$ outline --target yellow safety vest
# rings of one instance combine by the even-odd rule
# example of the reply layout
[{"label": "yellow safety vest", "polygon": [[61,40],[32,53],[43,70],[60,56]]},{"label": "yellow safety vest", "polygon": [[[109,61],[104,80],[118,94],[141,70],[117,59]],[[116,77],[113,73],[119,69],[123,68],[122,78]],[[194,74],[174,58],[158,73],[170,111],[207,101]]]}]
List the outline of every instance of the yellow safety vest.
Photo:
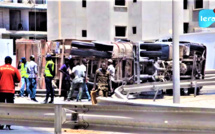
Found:
[{"label": "yellow safety vest", "polygon": [[48,67],[49,64],[52,64],[52,71],[54,71],[54,62],[51,60],[47,62],[45,66],[45,76],[48,77],[53,77],[53,76],[50,71]]},{"label": "yellow safety vest", "polygon": [[21,77],[28,78],[29,76],[27,73],[27,62],[26,65],[23,63],[21,63]]}]

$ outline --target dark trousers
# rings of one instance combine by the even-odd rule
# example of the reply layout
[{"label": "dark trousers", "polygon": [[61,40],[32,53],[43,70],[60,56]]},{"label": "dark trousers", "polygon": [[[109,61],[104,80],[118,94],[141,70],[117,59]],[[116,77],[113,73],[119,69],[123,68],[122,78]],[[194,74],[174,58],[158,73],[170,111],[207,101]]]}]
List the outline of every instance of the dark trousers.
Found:
[{"label": "dark trousers", "polygon": [[70,81],[66,80],[63,80],[62,85],[62,89],[61,96],[65,97],[64,98],[65,101],[67,99],[70,88]]},{"label": "dark trousers", "polygon": [[51,95],[51,101],[55,100],[54,99],[54,90],[52,86],[52,83],[53,77],[45,77],[46,91],[46,99],[44,100],[48,101],[49,95],[50,93]]},{"label": "dark trousers", "polygon": [[[14,94],[12,93],[0,93],[0,103],[14,103]],[[0,124],[0,125],[3,129],[4,126]],[[9,124],[9,126],[10,126],[10,125]]]},{"label": "dark trousers", "polygon": [[14,94],[12,93],[0,93],[0,103],[14,103]]}]

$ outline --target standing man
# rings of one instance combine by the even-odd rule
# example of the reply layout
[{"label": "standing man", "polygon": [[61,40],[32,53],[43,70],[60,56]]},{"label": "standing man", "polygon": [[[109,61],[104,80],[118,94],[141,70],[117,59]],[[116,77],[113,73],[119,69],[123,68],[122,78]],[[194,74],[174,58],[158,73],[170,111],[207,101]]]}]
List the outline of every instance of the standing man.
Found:
[{"label": "standing man", "polygon": [[38,73],[37,70],[37,63],[35,63],[35,59],[34,55],[31,55],[30,58],[30,63],[29,61],[27,67],[27,71],[29,78],[28,76],[29,82],[28,86],[29,85],[28,89],[30,89],[32,91],[30,97],[32,101],[38,102],[36,99],[36,92],[37,84],[36,80],[37,74]]},{"label": "standing man", "polygon": [[[18,69],[22,70],[21,71],[21,78],[22,76],[21,80],[22,86],[21,84],[20,93],[20,97],[24,97],[24,90],[26,85],[26,90],[28,95],[26,95],[30,97],[31,93],[30,89],[28,88],[29,86],[29,81],[28,77],[29,77],[27,73],[27,65],[26,58],[24,57],[22,57],[18,64]],[[21,66],[20,64],[21,62]]]},{"label": "standing man", "polygon": [[88,90],[87,83],[87,71],[86,67],[87,63],[87,61],[84,57],[84,59],[82,59],[82,64],[80,65],[81,69],[84,73],[84,80],[83,85],[83,89],[86,94],[88,98],[88,101],[91,101],[91,98]]},{"label": "standing man", "polygon": [[65,62],[61,67],[59,70],[62,74],[63,73],[62,85],[63,93],[62,91],[62,96],[64,96],[64,102],[67,98],[67,92],[69,92],[70,86],[70,78],[68,70],[70,66],[69,67],[70,59],[71,58],[65,58]]},{"label": "standing man", "polygon": [[46,55],[46,59],[47,63],[46,61],[44,76],[45,76],[46,92],[46,97],[43,103],[46,104],[48,102],[49,94],[51,94],[51,101],[50,99],[49,103],[53,103],[54,99],[54,90],[52,86],[52,81],[55,75],[54,68],[54,63],[51,58],[51,55],[49,54]]},{"label": "standing man", "polygon": [[[99,92],[99,96],[106,97],[108,97],[108,90],[110,85],[110,90],[113,92],[112,86],[110,78],[110,73],[107,69],[107,66],[105,62],[102,63],[102,68],[99,68],[96,72],[96,74],[94,80],[94,86],[92,90],[94,91],[96,88],[96,81],[98,84],[98,90],[97,88],[96,92]],[[93,101],[96,98],[92,98]]]},{"label": "standing man", "polygon": [[110,59],[108,61],[108,69],[107,69],[110,73],[110,77],[111,83],[113,88],[115,88],[115,69],[113,65],[113,61],[114,60]]},{"label": "standing man", "polygon": [[[14,103],[15,84],[16,83],[20,82],[21,78],[19,71],[15,67],[11,66],[12,60],[13,59],[9,56],[8,56],[6,57],[5,58],[5,64],[6,65],[0,66],[0,103]],[[0,125],[0,129],[3,129],[2,125]],[[8,127],[10,130],[10,125],[5,126]]]},{"label": "standing man", "polygon": [[75,67],[73,67],[72,71],[71,69],[69,73],[73,78],[74,76],[74,78],[71,83],[70,92],[69,90],[68,99],[66,100],[70,101],[70,98],[72,98],[73,93],[76,88],[77,90],[78,88],[79,92],[76,99],[78,99],[75,101],[79,102],[77,101],[81,101],[82,94],[83,90],[82,92],[83,88],[84,76],[85,75],[83,70],[80,66],[80,64],[81,63],[77,62]]}]

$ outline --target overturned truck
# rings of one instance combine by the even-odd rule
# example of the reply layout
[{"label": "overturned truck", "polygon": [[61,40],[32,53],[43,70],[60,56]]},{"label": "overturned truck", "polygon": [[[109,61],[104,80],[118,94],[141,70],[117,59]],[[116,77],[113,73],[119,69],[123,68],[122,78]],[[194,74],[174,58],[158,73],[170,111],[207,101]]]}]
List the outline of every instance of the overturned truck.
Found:
[{"label": "overturned truck", "polygon": [[[137,69],[137,74],[139,74],[136,79],[138,83],[149,82],[159,82],[172,81],[173,70],[173,63],[172,58],[174,53],[172,51],[172,46],[173,46],[172,42],[163,42],[145,43],[141,42],[143,43],[138,43],[137,51],[135,52],[139,53],[139,57],[138,61],[139,61]],[[206,48],[207,47],[202,44],[187,42],[180,42],[179,46],[180,48],[179,52],[180,62],[180,79],[182,80],[193,79],[191,80],[200,79],[204,79],[205,73],[204,74],[205,69],[206,57]],[[182,89],[181,88],[181,93],[184,94],[189,94],[195,91],[194,90],[193,88],[186,88]],[[198,87],[197,90],[197,94],[198,94],[200,90],[203,87]],[[170,92],[173,90],[166,90],[164,91]]]},{"label": "overturned truck", "polygon": [[[172,81],[173,69],[172,71],[173,62],[172,60],[173,54],[172,50],[173,46],[172,42],[160,41],[148,43],[144,42],[133,43],[133,42],[126,40],[119,40],[115,42],[104,43],[104,42],[91,41],[87,42],[74,40],[71,43],[70,55],[71,54],[75,60],[79,60],[80,62],[83,57],[89,60],[87,67],[87,76],[89,77],[89,81],[88,85],[91,86],[95,75],[96,69],[100,68],[101,62],[107,62],[108,59],[112,59],[116,70],[115,75],[115,82],[117,86],[124,85],[128,85],[145,83],[152,82],[161,82]],[[202,44],[187,42],[180,42],[180,80],[187,80],[204,79],[205,73],[204,74],[206,59],[206,47]],[[194,92],[194,88],[181,88],[182,94],[189,94]],[[172,89],[163,89],[164,92],[172,92]],[[197,87],[197,95],[198,93],[202,87]]]}]

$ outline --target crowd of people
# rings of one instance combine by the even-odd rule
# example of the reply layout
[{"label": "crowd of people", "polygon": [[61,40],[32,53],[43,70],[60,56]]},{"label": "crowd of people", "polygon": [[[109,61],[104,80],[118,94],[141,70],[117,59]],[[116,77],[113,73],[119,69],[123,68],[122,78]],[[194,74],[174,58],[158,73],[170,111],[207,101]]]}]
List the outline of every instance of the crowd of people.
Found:
[{"label": "crowd of people", "polygon": [[[19,83],[21,80],[21,85],[19,97],[25,97],[25,95],[29,99],[33,101],[38,102],[36,98],[37,81],[38,67],[37,62],[36,64],[34,55],[30,55],[30,62],[27,62],[25,57],[22,57],[18,64],[18,67],[16,68],[12,66],[12,58],[9,56],[5,57],[5,65],[0,66],[0,103],[14,103],[15,91],[15,83]],[[88,88],[88,80],[87,73],[88,75],[87,68],[88,62],[84,57],[81,61],[81,64],[77,59],[75,63],[70,61],[72,61],[71,55],[70,57],[66,58],[64,63],[59,70],[63,75],[62,87],[63,91],[64,101],[70,101],[74,99],[72,97],[75,90],[78,89],[78,93],[76,99],[77,102],[82,100],[82,95],[84,91],[87,96],[88,101],[94,100],[92,104],[95,104],[96,96],[89,93]],[[115,69],[113,66],[113,61],[108,59],[108,65],[104,62],[102,63],[101,68],[97,69],[95,75],[94,80],[94,84],[92,90],[93,93],[97,93],[101,96],[106,97],[113,91],[112,85],[114,80]],[[52,85],[52,81],[55,76],[55,66],[51,55],[47,53],[46,58],[46,63],[44,73],[46,89],[46,95],[45,100],[41,103],[45,104],[54,102],[54,90]],[[3,129],[4,125],[0,125],[0,129]],[[5,126],[10,129],[10,124]],[[50,95],[51,99],[49,102],[48,100]],[[26,95],[25,92],[25,86],[26,88]]]},{"label": "crowd of people", "polygon": [[[35,55],[30,55],[30,60],[28,63],[25,57],[22,57],[18,64],[17,68],[11,66],[12,60],[9,56],[5,57],[5,65],[0,66],[0,102],[14,103],[15,83],[19,83],[21,80],[21,86],[20,90],[19,97],[26,97],[30,100],[38,102],[36,98],[37,84],[38,65],[35,61]],[[75,99],[77,102],[82,100],[83,93],[85,93],[87,97],[88,101],[91,101],[92,94],[89,93],[88,83],[89,79],[87,76],[88,72],[87,71],[88,60],[84,57],[81,61],[72,59],[72,55],[66,58],[64,63],[59,70],[63,74],[62,83],[62,96],[64,97],[64,101],[69,101],[73,100],[73,95],[75,90],[78,90],[78,93]],[[95,73],[94,79],[94,83],[92,91],[98,93],[98,95],[106,97],[113,92],[112,86],[114,82],[115,69],[113,65],[113,62],[110,58],[108,61],[108,66],[104,61],[101,65],[101,68],[97,69]],[[46,95],[45,100],[41,103],[45,104],[54,102],[54,87],[53,89],[52,81],[55,76],[55,65],[50,54],[46,54],[46,63],[44,73],[46,89]],[[48,100],[50,96],[50,102]],[[93,99],[96,100],[95,96]],[[26,92],[25,90],[26,87]]]},{"label": "crowd of people", "polygon": [[[81,64],[78,59],[75,63],[73,62],[71,57],[67,57],[65,61],[65,64],[62,65],[59,71],[64,74],[63,75],[63,82],[62,86],[64,99],[65,101],[69,101],[73,100],[72,96],[76,88],[78,91],[78,95],[77,93],[76,100],[77,102],[82,100],[83,91],[86,94],[88,101],[91,101],[91,97],[93,97],[89,92],[88,84],[89,79],[87,76],[88,73],[87,70],[88,61],[84,58],[81,60]],[[101,96],[107,97],[111,91],[112,93],[113,91],[112,86],[112,82],[114,79],[115,69],[113,66],[113,62],[111,59],[107,61],[109,66],[107,68],[107,64],[103,61],[101,68],[100,68],[96,71],[94,79],[94,83],[92,91],[99,92],[97,93]],[[96,89],[96,83],[98,84],[98,85]],[[93,99],[96,100],[95,96]]]}]

